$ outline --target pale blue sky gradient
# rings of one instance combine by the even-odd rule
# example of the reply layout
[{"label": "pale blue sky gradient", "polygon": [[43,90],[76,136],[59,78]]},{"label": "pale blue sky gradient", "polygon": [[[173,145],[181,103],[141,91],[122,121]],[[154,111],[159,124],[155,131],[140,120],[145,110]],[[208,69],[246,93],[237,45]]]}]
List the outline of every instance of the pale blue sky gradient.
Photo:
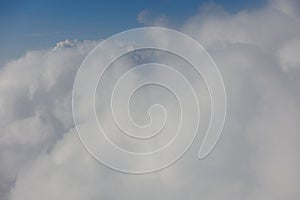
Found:
[{"label": "pale blue sky gradient", "polygon": [[[67,39],[77,39],[82,40],[86,39],[93,40],[98,40],[128,29],[143,26],[143,24],[139,24],[137,20],[137,16],[139,12],[146,9],[157,15],[164,14],[175,26],[179,25],[189,17],[195,15],[198,11],[199,7],[205,3],[213,1],[201,0],[191,0],[187,1],[173,0],[134,0],[130,1],[114,0],[87,1],[55,0],[50,1],[38,0],[19,1],[13,0],[2,0],[0,3],[0,65],[3,65],[7,61],[23,55],[26,51],[45,48],[49,48],[59,41]],[[251,9],[261,6],[265,0],[239,1],[241,0],[214,0],[215,3],[221,5],[229,12],[237,12],[242,9]]]}]

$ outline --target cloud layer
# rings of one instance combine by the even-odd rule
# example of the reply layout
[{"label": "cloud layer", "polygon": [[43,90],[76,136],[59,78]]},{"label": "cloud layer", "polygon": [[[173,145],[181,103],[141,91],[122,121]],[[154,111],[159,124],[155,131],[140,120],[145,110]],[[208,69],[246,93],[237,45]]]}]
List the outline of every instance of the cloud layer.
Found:
[{"label": "cloud layer", "polygon": [[[100,165],[87,154],[76,135],[71,112],[71,94],[75,74],[84,58],[97,43],[96,41],[65,41],[58,43],[56,47],[41,51],[32,51],[17,60],[8,63],[0,70],[0,121],[1,125],[0,146],[0,199],[50,199],[180,199],[298,199],[300,195],[300,160],[298,155],[299,149],[300,94],[298,87],[300,83],[300,60],[297,54],[300,50],[300,17],[298,11],[300,7],[296,1],[273,1],[267,3],[264,7],[249,11],[245,10],[233,14],[225,11],[218,5],[208,4],[201,7],[198,14],[189,18],[179,30],[193,37],[205,47],[218,65],[223,76],[227,91],[228,101],[228,116],[221,139],[211,155],[204,160],[197,160],[199,138],[185,156],[169,168],[156,173],[136,176],[119,173]],[[144,11],[139,16],[139,21],[162,26],[160,19],[156,21],[148,18],[150,13]],[[120,73],[112,71],[110,76]],[[162,102],[169,97],[162,96]]]}]

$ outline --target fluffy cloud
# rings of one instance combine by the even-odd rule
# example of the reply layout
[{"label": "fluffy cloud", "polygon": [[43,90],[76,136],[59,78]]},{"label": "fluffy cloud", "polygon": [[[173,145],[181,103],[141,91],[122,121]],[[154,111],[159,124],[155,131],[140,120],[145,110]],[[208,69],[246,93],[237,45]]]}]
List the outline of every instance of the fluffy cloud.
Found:
[{"label": "fluffy cloud", "polygon": [[71,44],[72,48],[67,48],[65,43],[70,46],[70,40],[56,44],[58,45],[54,48],[49,50],[29,52],[24,56],[17,60],[9,62],[1,69],[0,80],[0,92],[2,97],[0,101],[0,118],[1,128],[0,147],[1,151],[0,156],[1,163],[0,168],[0,177],[1,199],[5,199],[18,176],[18,172],[24,165],[37,157],[40,153],[49,151],[52,147],[73,125],[71,110],[71,93],[74,77],[79,64],[89,51],[94,47],[96,42],[92,42],[86,41],[81,43],[75,42]]},{"label": "fluffy cloud", "polygon": [[[296,153],[300,150],[299,144],[300,117],[299,70],[299,60],[298,56],[300,32],[299,4],[294,1],[271,1],[266,6],[250,11],[244,10],[234,14],[225,12],[220,6],[210,4],[202,7],[197,15],[187,20],[180,30],[190,35],[204,45],[219,67],[226,85],[228,100],[228,116],[221,139],[211,155],[202,161],[196,160],[200,141],[199,137],[184,157],[170,167],[156,173],[143,175],[131,175],[119,173],[100,165],[85,152],[75,133],[71,109],[71,94],[75,74],[82,60],[97,43],[89,41],[80,42],[67,40],[48,50],[29,52],[21,58],[6,64],[0,73],[0,121],[1,125],[0,148],[0,198],[16,200],[25,199],[170,199],[298,199],[300,195],[299,187],[300,183],[300,160]],[[139,17],[142,22],[145,18],[145,13],[141,13]],[[155,20],[146,19],[149,23],[156,24]],[[119,72],[112,71],[112,77]]]},{"label": "fluffy cloud", "polygon": [[278,52],[279,56],[280,63],[284,70],[287,70],[300,67],[300,59],[298,55],[297,57],[297,52],[299,52],[300,50],[300,37],[292,39],[292,40],[285,43],[282,48],[280,48]]}]

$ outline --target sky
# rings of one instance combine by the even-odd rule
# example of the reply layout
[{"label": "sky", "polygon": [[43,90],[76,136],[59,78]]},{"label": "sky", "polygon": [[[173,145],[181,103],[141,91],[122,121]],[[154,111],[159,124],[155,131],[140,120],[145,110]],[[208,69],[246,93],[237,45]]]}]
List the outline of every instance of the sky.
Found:
[{"label": "sky", "polygon": [[[208,1],[200,0],[191,0],[187,1],[173,0],[147,0],[139,1],[135,0],[131,1],[114,0],[100,1],[94,0],[84,2],[76,0],[72,1],[65,0],[63,1],[55,0],[51,1],[37,0],[22,1],[12,0],[4,0],[0,2],[0,41],[1,45],[0,50],[0,65],[13,58],[23,55],[28,49],[32,50],[46,48],[66,38],[73,39],[85,39],[98,40],[128,29],[143,26],[137,19],[138,13],[143,10],[148,10],[155,15],[166,15],[175,26],[178,26],[184,22],[184,19],[196,13],[201,5]],[[264,4],[264,0],[243,1],[233,0],[229,1],[225,0],[216,0],[215,2],[221,5],[230,12],[236,12],[242,9],[252,9]]]},{"label": "sky", "polygon": [[[300,4],[298,0],[249,1],[245,4],[240,3],[245,1],[223,1],[207,2],[159,1],[96,2],[38,1],[1,1],[0,24],[1,61],[0,76],[0,200],[7,200],[77,200],[122,199],[127,200],[152,199],[179,200],[185,199],[196,200],[202,199],[287,200],[300,199],[300,159],[299,155],[300,127],[300,56]],[[174,40],[173,36],[159,31],[154,34],[145,34],[145,38],[153,44],[169,48],[180,45],[179,50],[192,60],[201,58],[199,62],[208,74],[215,69],[206,55],[210,56],[220,71],[226,90],[227,114],[221,137],[213,150],[205,159],[199,160],[198,155],[211,115],[210,95],[204,78],[198,74],[189,62],[169,52],[150,49],[129,52],[115,61],[106,69],[101,63],[112,59],[116,52],[135,49],[142,37],[130,37],[134,42],[115,41],[107,44],[101,54],[94,54],[100,51],[98,44],[109,36],[129,28],[152,26],[172,29],[182,32],[202,45],[207,50],[195,54],[189,41]],[[98,127],[89,126],[96,116],[101,126],[113,143],[128,151],[151,151],[163,146],[174,137],[173,133],[183,124],[186,133],[180,138],[184,141],[193,131],[193,122],[197,121],[195,99],[199,99],[200,124],[195,140],[179,160],[168,167],[152,173],[138,174],[122,173],[100,163],[87,150],[77,131],[88,126],[86,133],[99,133]],[[123,128],[129,112],[131,119],[139,125],[167,120],[162,133],[148,140],[139,140],[124,133]],[[156,166],[170,156],[160,155],[144,162],[132,162],[112,150],[100,151],[100,155],[117,165],[121,163],[128,168],[139,169],[150,166]],[[179,100],[165,88],[154,85],[137,90],[126,101],[128,90],[140,86],[140,82],[151,78],[169,84],[179,91],[187,91]],[[163,63],[174,70],[169,74],[157,67],[142,71],[133,71],[137,65],[150,62]],[[82,93],[94,90],[95,104],[92,117],[89,113],[92,103],[84,94],[82,101],[74,90],[79,85]],[[85,74],[84,63],[93,64],[91,69],[104,72],[96,87],[91,87],[97,73]],[[107,142],[90,137],[90,143],[106,148]],[[79,123],[75,124],[72,107],[74,103],[80,118]],[[174,71],[178,72],[190,84],[185,84],[176,77]],[[166,119],[162,109],[150,106],[160,103],[168,114]],[[180,103],[186,110],[182,121]],[[188,93],[187,85],[192,87],[196,93]],[[76,74],[83,79],[78,85]],[[118,114],[114,117],[115,107],[110,105],[116,105]],[[143,130],[138,133],[145,135],[150,134]],[[114,101],[114,95],[122,95]]]}]

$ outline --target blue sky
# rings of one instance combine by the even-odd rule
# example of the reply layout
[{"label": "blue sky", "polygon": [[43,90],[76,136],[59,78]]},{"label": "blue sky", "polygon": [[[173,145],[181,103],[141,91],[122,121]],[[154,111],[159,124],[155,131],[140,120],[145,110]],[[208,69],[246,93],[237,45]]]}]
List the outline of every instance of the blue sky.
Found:
[{"label": "blue sky", "polygon": [[[186,1],[172,0],[141,0],[125,1],[120,0],[80,1],[76,0],[72,1],[68,0],[61,1],[57,0],[48,1],[40,0],[19,1],[13,0],[2,0],[0,3],[0,65],[11,59],[22,55],[28,50],[32,50],[51,47],[57,42],[67,38],[72,39],[93,39],[97,40],[128,29],[143,26],[137,22],[137,16],[139,12],[146,9],[155,14],[164,14],[175,24],[180,24],[187,18],[197,13],[198,8],[203,4],[211,1],[201,0],[190,0]],[[229,12],[236,12],[242,9],[250,9],[261,6],[264,2],[263,0],[242,1],[238,0],[215,0],[214,2],[221,5]]]}]

